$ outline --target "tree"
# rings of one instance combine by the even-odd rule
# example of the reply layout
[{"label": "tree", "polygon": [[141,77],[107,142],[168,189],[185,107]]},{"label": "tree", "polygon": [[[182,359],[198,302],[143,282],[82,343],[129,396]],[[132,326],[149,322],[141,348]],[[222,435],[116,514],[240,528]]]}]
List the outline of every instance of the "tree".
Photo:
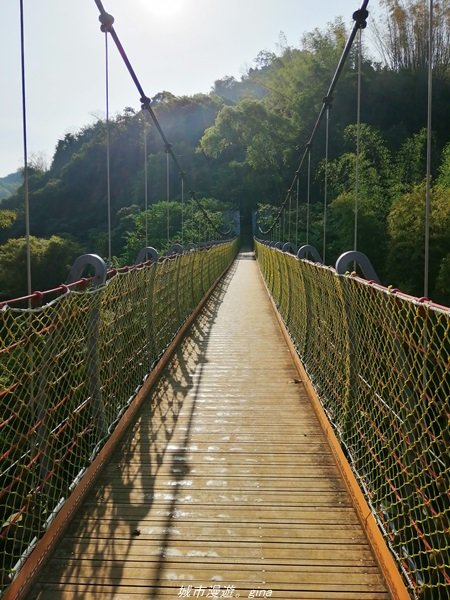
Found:
[{"label": "tree", "polygon": [[226,76],[215,81],[212,91],[213,94],[218,96],[233,103],[238,102],[240,98],[239,89],[239,82],[232,76]]},{"label": "tree", "polygon": [[400,193],[404,193],[411,190],[414,186],[420,184],[423,179],[426,172],[426,149],[427,135],[426,128],[422,130],[406,139],[400,148],[396,156],[395,163],[395,176],[397,180],[397,186]]},{"label": "tree", "polygon": [[441,163],[438,176],[437,183],[440,186],[444,188],[450,189],[450,141],[443,150],[441,158]]},{"label": "tree", "polygon": [[[31,265],[33,290],[45,290],[58,286],[66,280],[71,266],[74,260],[80,253],[79,245],[73,241],[56,236],[52,236],[48,239],[38,238],[31,235],[30,239],[31,253]],[[26,259],[27,253],[26,238],[12,238],[0,247],[0,299],[5,300],[26,295],[27,291]]]},{"label": "tree", "polygon": [[[338,19],[324,31],[317,29],[303,36],[301,48],[286,47],[281,55],[276,58],[272,63],[264,78],[264,83],[268,90],[267,105],[271,110],[289,119],[298,139],[306,141],[322,103],[338,61],[344,47],[347,35],[346,29],[341,19]],[[345,79],[349,65],[344,70],[343,79]],[[344,107],[337,105],[339,111]]]},{"label": "tree", "polygon": [[[355,196],[357,192],[358,210],[358,224],[357,249],[368,255],[379,275],[383,277],[387,244],[386,224],[392,198],[392,160],[391,155],[380,132],[366,124],[361,124],[360,133],[360,153],[358,161],[355,153],[357,130],[355,125],[347,126],[344,136],[348,150],[329,164],[330,219],[328,240],[330,257],[336,259],[341,253],[354,248]],[[358,167],[358,181],[356,186],[356,167]]]},{"label": "tree", "polygon": [[234,107],[226,106],[221,109],[214,125],[206,130],[200,141],[200,148],[207,156],[218,158],[225,154],[231,159],[243,162],[256,171],[274,170],[279,176],[282,172],[285,162],[285,141],[290,129],[288,121],[268,110],[264,103],[257,100],[245,99]]},{"label": "tree", "polygon": [[[389,234],[389,244],[388,269],[390,280],[396,287],[415,295],[422,295],[423,291],[424,256],[424,239],[425,189],[423,183],[408,193],[398,197],[393,204],[388,220]],[[432,190],[431,204],[430,245],[430,283],[431,297],[449,302],[450,298],[444,296],[447,286],[443,279],[448,265],[448,257],[450,253],[450,241],[448,233],[450,229],[450,189],[437,185]]]},{"label": "tree", "polygon": [[[415,71],[425,70],[428,63],[429,2],[425,0],[382,0],[381,3],[385,10],[384,16],[376,26],[376,38],[378,47],[384,62],[391,70],[396,71],[404,69]],[[433,64],[436,70],[447,73],[450,66],[450,8],[448,0],[434,0],[433,28],[434,32],[433,45]]]},{"label": "tree", "polygon": [[10,227],[14,222],[15,221],[17,216],[15,212],[16,211],[8,210],[0,210],[0,229],[6,229]]},{"label": "tree", "polygon": [[9,197],[14,194],[21,184],[22,182],[22,174],[19,170],[17,172],[10,174],[5,177],[0,177],[0,203],[4,199]]},{"label": "tree", "polygon": [[133,264],[139,251],[148,244],[154,247],[163,255],[174,243],[182,243],[206,241],[215,239],[219,236],[217,230],[222,231],[226,230],[228,226],[224,213],[231,207],[212,198],[200,198],[199,202],[209,216],[207,220],[205,214],[193,200],[184,204],[173,201],[160,201],[150,206],[147,211],[143,211],[133,215],[128,215],[134,222],[124,234],[125,241],[124,250],[119,261],[124,264]]}]

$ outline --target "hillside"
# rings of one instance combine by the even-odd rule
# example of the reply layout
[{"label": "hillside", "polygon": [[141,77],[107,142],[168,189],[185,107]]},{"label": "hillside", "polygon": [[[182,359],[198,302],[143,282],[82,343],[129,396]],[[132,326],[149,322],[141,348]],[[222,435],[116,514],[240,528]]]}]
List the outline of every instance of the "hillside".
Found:
[{"label": "hillside", "polygon": [[2,200],[11,196],[15,193],[21,184],[22,180],[22,175],[20,171],[18,171],[4,177],[0,177],[0,204]]},{"label": "hillside", "polygon": [[[165,90],[152,98],[152,107],[188,178],[183,201],[190,211],[189,240],[209,233],[189,201],[191,191],[210,200],[214,210],[238,208],[246,225],[252,212],[259,209],[267,224],[284,198],[312,128],[349,32],[339,19],[325,30],[307,34],[300,47],[281,47],[279,55],[262,52],[240,82],[228,76],[216,81],[211,93],[177,97]],[[370,257],[382,281],[420,297],[423,288],[424,208],[424,185],[426,154],[427,75],[425,64],[402,67],[377,64],[363,55],[359,172],[358,248]],[[128,107],[110,125],[112,253],[119,265],[131,260],[135,249],[145,244],[145,229],[153,232],[149,243],[161,250],[181,237],[181,207],[169,207],[165,201],[181,203],[181,178],[172,164],[166,172],[166,153],[155,127],[147,121],[147,162],[144,166],[144,114]],[[100,120],[60,139],[49,170],[29,169],[31,235],[41,238],[59,237],[68,249],[76,249],[107,255],[106,123]],[[275,234],[286,241],[289,229],[292,241],[303,243],[307,240],[321,249],[325,236],[327,264],[333,264],[339,254],[353,247],[356,149],[356,55],[353,49],[334,95],[331,112],[327,174],[327,205],[324,201],[325,136],[322,130],[314,142],[311,157],[310,219],[306,213],[306,174],[302,172],[298,211],[285,216],[290,225]],[[432,196],[430,289],[432,299],[450,304],[450,122],[447,115],[450,102],[450,61],[437,69],[434,77],[433,186]],[[0,297],[14,273],[2,268],[2,253],[17,271],[18,241],[25,233],[23,198],[20,192],[2,201],[4,217],[0,222]],[[144,216],[145,172],[147,179],[150,227]],[[41,288],[55,284],[45,278],[34,285]],[[326,236],[322,233],[325,220],[328,228]]]}]

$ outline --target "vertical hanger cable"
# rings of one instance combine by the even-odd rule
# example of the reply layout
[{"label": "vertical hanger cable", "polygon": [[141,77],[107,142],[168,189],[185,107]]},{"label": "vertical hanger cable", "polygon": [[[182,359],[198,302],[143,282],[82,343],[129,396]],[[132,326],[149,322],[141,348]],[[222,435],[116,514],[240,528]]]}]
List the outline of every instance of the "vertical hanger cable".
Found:
[{"label": "vertical hanger cable", "polygon": [[310,218],[310,199],[311,177],[311,147],[309,147],[308,152],[307,180],[307,203],[306,226],[306,244],[309,244],[309,240]]},{"label": "vertical hanger cable", "polygon": [[328,170],[329,148],[329,122],[330,106],[328,103],[326,111],[326,128],[325,151],[325,163],[324,186],[324,202],[323,225],[323,254],[322,252],[323,263],[326,264],[326,246],[327,238],[326,240],[327,230],[327,215],[328,209],[327,205],[328,195]]},{"label": "vertical hanger cable", "polygon": [[292,195],[290,192],[289,196],[289,200],[288,219],[288,241],[291,242],[292,242],[291,237],[291,222],[292,202]]},{"label": "vertical hanger cable", "polygon": [[300,179],[298,176],[297,180],[296,189],[296,228],[295,226],[296,233],[295,242],[297,247],[298,247],[299,241],[299,195]]},{"label": "vertical hanger cable", "polygon": [[21,74],[22,96],[22,114],[23,136],[24,170],[23,169],[24,189],[25,219],[26,233],[26,262],[27,284],[27,292],[30,296],[32,292],[31,259],[30,221],[29,190],[28,148],[26,97],[25,59],[24,18],[24,13],[23,0],[20,0],[20,19],[21,53]]},{"label": "vertical hanger cable", "polygon": [[425,246],[424,269],[424,297],[428,298],[429,292],[429,269],[430,247],[430,229],[431,207],[431,157],[432,135],[432,111],[433,57],[433,0],[429,0],[429,17],[428,40],[428,96],[427,119],[427,144],[426,179],[425,219]]},{"label": "vertical hanger cable", "polygon": [[105,31],[105,90],[106,112],[106,163],[107,195],[107,224],[108,246],[108,259],[111,263],[112,252],[111,235],[111,195],[110,172],[110,129],[109,106],[109,59],[108,36],[108,31]]},{"label": "vertical hanger cable", "polygon": [[170,150],[166,149],[166,189],[167,209],[167,213],[166,217],[167,223],[167,243],[170,244],[170,204],[169,206],[170,198],[170,156],[169,151]]},{"label": "vertical hanger cable", "polygon": [[181,243],[183,246],[184,242],[184,174],[182,174],[181,177]]},{"label": "vertical hanger cable", "polygon": [[145,247],[148,247],[148,183],[148,163],[147,165],[148,157],[148,148],[147,129],[146,116],[143,111],[143,117],[144,129],[143,133],[144,141],[144,199],[145,221]]},{"label": "vertical hanger cable", "polygon": [[354,251],[357,251],[358,243],[358,221],[359,199],[359,188],[360,166],[360,151],[361,129],[361,77],[362,55],[362,28],[359,29],[357,64],[357,121],[356,144],[355,176],[354,203]]}]

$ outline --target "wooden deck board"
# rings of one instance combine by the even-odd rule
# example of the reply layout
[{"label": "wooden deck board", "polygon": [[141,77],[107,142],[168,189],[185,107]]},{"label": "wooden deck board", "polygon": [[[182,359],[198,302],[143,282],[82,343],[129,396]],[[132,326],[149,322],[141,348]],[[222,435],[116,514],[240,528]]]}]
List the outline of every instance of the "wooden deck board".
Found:
[{"label": "wooden deck board", "polygon": [[252,598],[252,590],[263,590],[279,600],[304,599],[388,600],[389,596],[327,442],[296,371],[273,314],[254,261],[241,259],[221,284],[177,352],[168,368],[75,519],[43,572],[29,599],[54,600],[103,598],[140,600],[181,597],[182,589],[190,593],[183,597],[209,597]]}]

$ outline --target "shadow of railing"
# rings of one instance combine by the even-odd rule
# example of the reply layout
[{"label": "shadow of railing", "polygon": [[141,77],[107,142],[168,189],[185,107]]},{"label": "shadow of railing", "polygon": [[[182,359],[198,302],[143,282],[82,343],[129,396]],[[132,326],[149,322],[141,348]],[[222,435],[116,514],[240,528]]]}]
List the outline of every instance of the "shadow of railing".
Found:
[{"label": "shadow of railing", "polygon": [[[101,584],[106,583],[113,596],[123,584],[124,566],[135,558],[136,564],[143,559],[136,554],[136,539],[158,539],[157,543],[145,547],[146,563],[139,562],[139,567],[148,582],[145,591],[149,598],[156,598],[174,528],[173,519],[180,493],[189,482],[189,467],[186,455],[191,437],[193,422],[197,407],[197,391],[200,386],[208,348],[208,340],[220,306],[236,268],[236,262],[213,292],[210,298],[172,358],[169,364],[141,409],[135,422],[116,451],[97,485],[87,498],[82,513],[69,528],[64,540],[57,549],[44,574],[45,588],[69,589],[74,599],[81,599],[98,591]],[[165,485],[159,491],[155,485],[157,478],[163,478]],[[151,573],[147,571],[145,565],[151,568]],[[183,410],[182,424],[179,419]]]}]

